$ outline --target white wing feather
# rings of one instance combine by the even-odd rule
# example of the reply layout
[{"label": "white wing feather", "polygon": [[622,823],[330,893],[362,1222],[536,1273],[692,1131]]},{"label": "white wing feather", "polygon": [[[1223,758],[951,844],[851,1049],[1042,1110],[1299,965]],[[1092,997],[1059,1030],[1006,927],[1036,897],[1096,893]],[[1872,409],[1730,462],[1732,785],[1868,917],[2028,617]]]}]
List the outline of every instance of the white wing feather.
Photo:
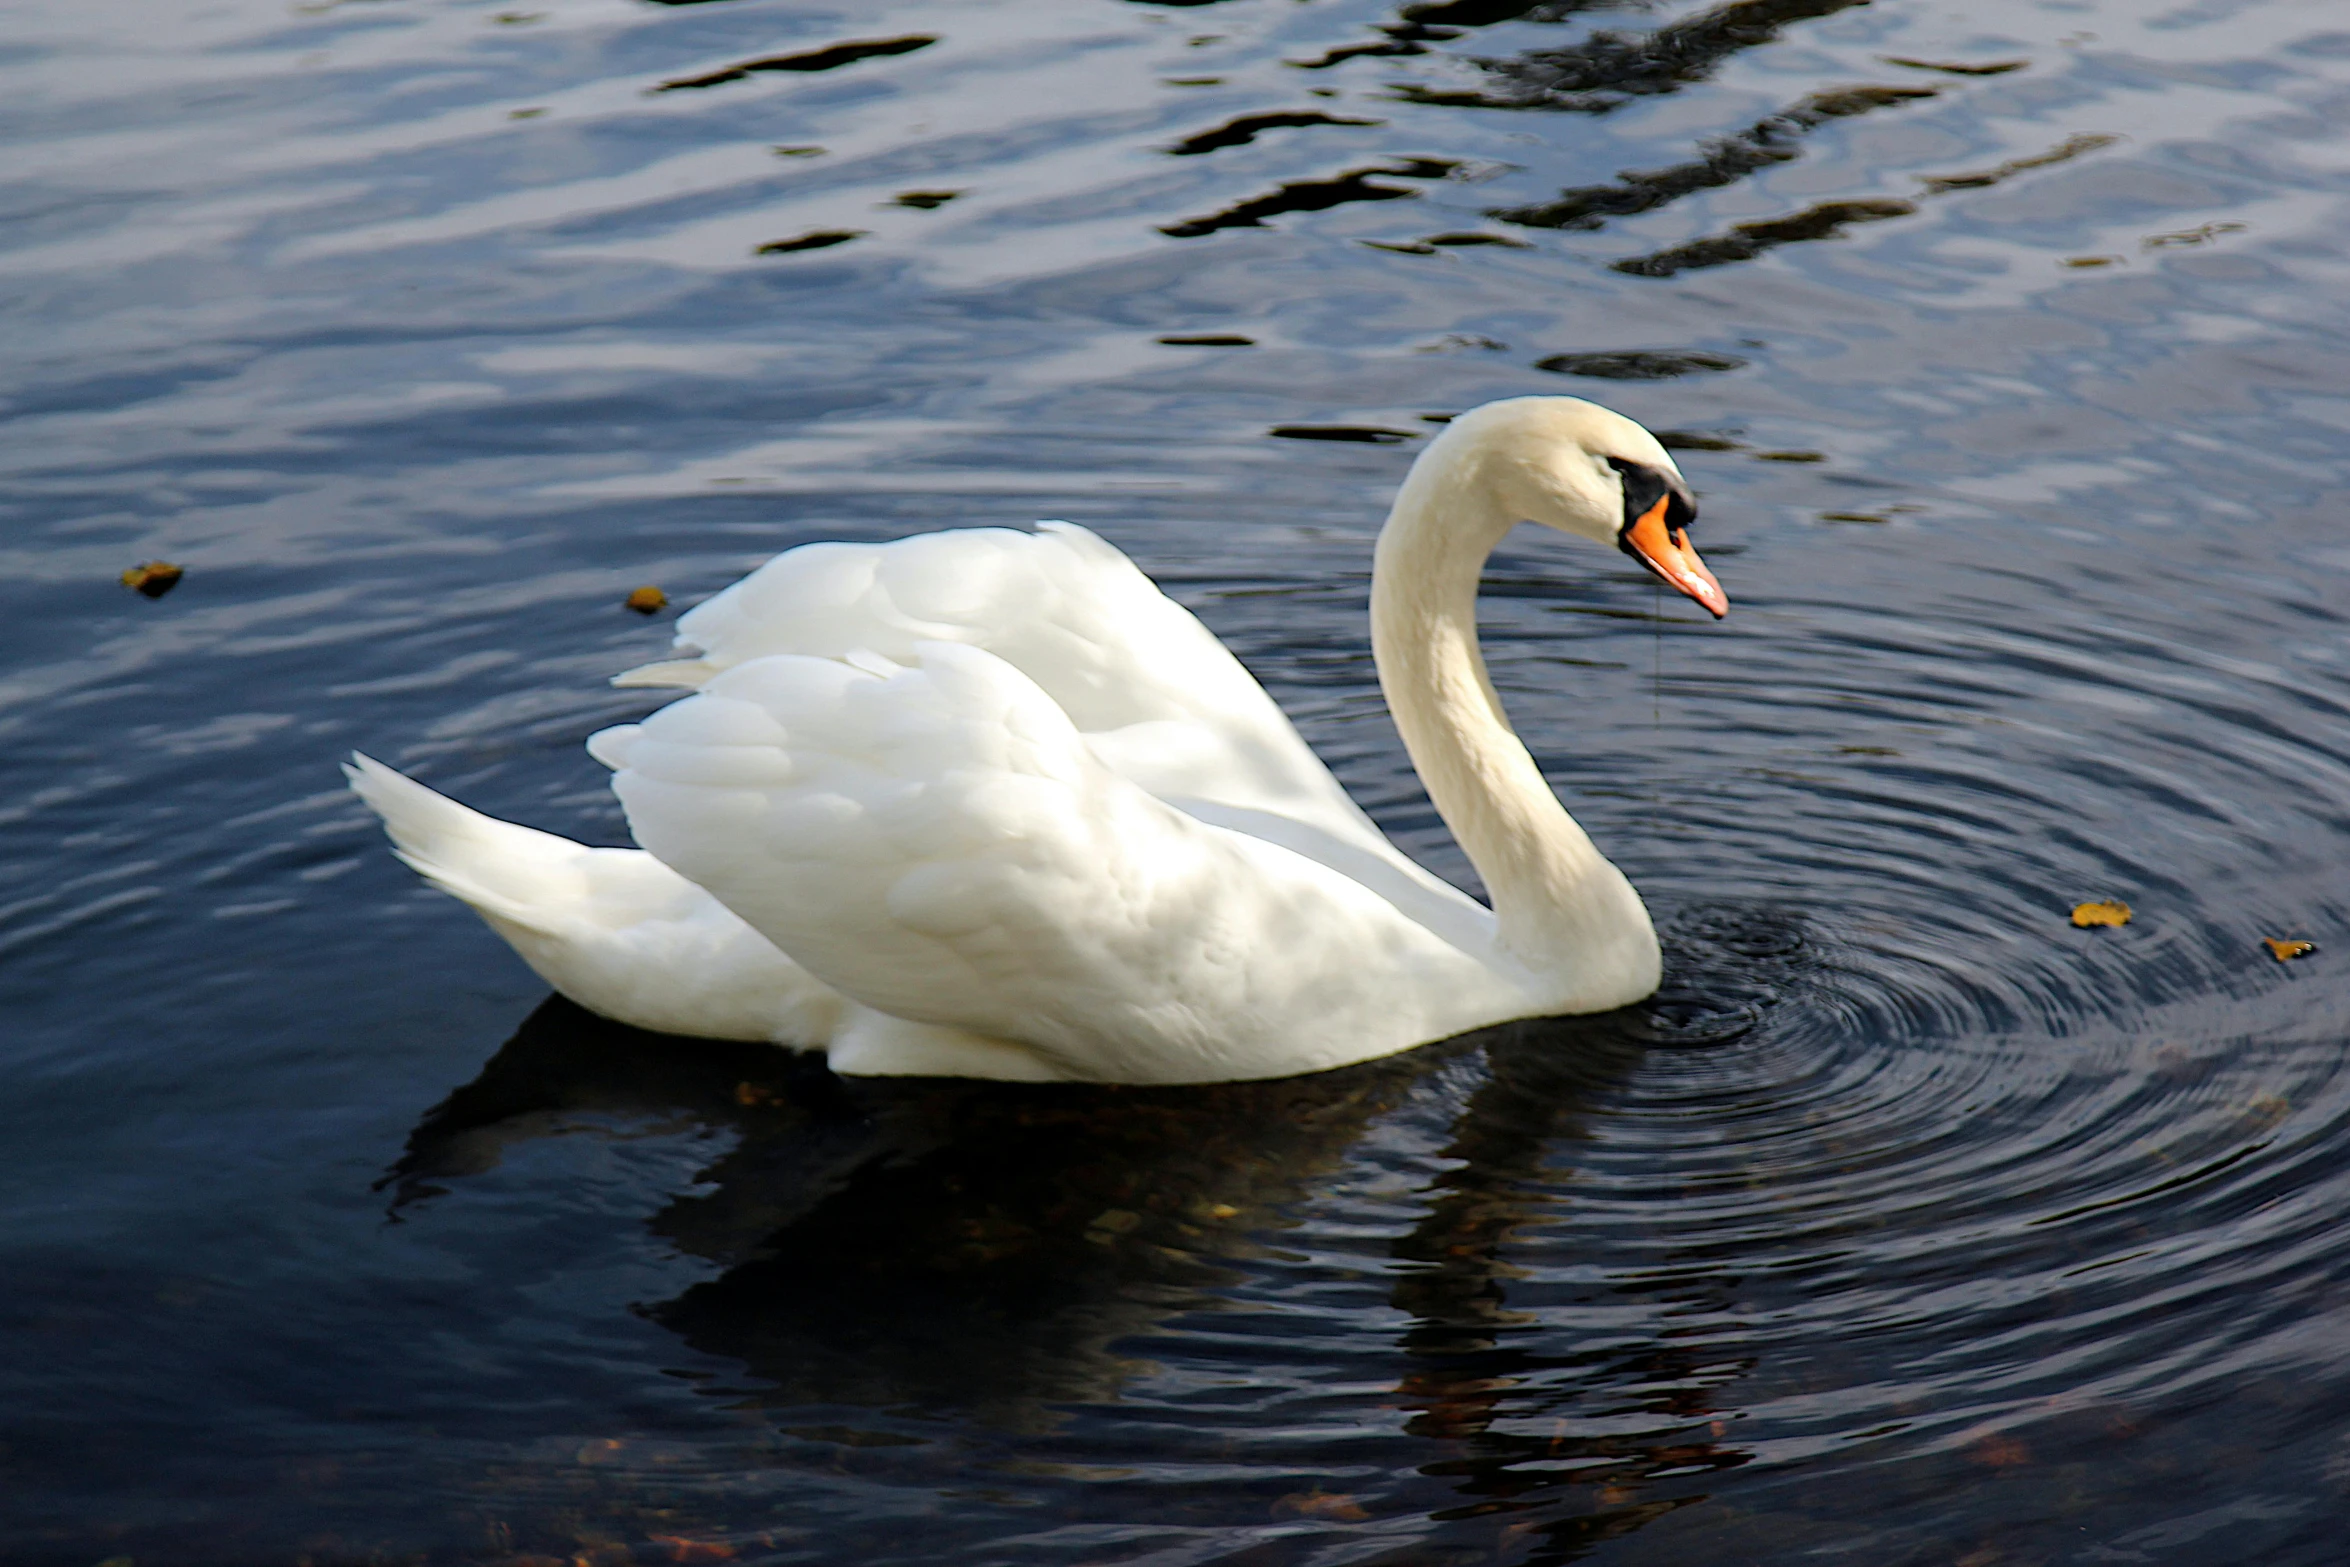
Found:
[{"label": "white wing feather", "polygon": [[[1204,1081],[1305,1071],[1407,1047],[1483,1022],[1523,1001],[1493,969],[1355,880],[1288,848],[1187,816],[1103,763],[1059,699],[1001,656],[970,646],[925,641],[904,650],[912,667],[788,654],[737,661],[695,696],[597,741],[640,844],[716,897],[830,987],[878,1011],[995,1048],[1026,1047],[1055,1075],[1130,1082]],[[904,1071],[877,1048],[844,1070]],[[1348,952],[1345,965],[1312,962],[1306,954]]]},{"label": "white wing feather", "polygon": [[1354,803],[1252,675],[1195,616],[1169,598],[1120,551],[1081,526],[1046,521],[1035,534],[990,527],[929,533],[881,545],[820,542],[785,552],[679,619],[677,645],[701,655],[631,670],[617,684],[698,686],[751,660],[787,653],[844,661],[862,652],[905,664],[924,641],[984,648],[1022,672],[1060,709],[1101,761],[1151,794],[1197,817],[1284,845],[1368,885],[1456,943],[1490,941],[1490,913],[1398,851]]},{"label": "white wing feather", "polygon": [[381,817],[400,859],[435,886],[469,904],[555,989],[601,1015],[655,1030],[705,1037],[819,1046],[835,1034],[845,1003],[705,891],[643,851],[594,848],[475,812],[361,754],[344,768],[353,790]]}]

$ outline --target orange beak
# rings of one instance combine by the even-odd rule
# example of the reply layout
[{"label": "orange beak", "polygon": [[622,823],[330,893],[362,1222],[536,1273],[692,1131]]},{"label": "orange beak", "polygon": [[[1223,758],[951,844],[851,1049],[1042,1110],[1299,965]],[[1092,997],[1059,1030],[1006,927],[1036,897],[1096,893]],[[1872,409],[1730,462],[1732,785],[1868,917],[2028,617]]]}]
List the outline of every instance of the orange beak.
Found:
[{"label": "orange beak", "polygon": [[1687,541],[1685,529],[1668,529],[1665,519],[1669,497],[1662,497],[1624,532],[1621,542],[1661,579],[1706,608],[1716,618],[1727,616],[1728,599],[1716,579]]}]

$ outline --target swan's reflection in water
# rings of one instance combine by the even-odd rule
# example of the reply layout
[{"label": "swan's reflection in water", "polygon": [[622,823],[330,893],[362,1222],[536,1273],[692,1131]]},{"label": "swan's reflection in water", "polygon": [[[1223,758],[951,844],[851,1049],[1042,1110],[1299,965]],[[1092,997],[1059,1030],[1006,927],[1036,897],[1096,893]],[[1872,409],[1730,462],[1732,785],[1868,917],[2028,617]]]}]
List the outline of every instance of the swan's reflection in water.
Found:
[{"label": "swan's reflection in water", "polygon": [[[1539,1317],[1509,1305],[1512,1235],[1559,1203],[1555,1149],[1583,1139],[1586,1108],[1637,1066],[1645,1040],[1662,1034],[1693,1043],[1708,1026],[1728,1037],[1752,1026],[1751,998],[1738,994],[1709,1006],[1675,991],[1652,1006],[1602,1020],[1561,1020],[1505,1032],[1485,1041],[1486,1077],[1457,1116],[1445,1154],[1460,1163],[1431,1182],[1428,1215],[1393,1245],[1394,1256],[1421,1264],[1397,1282],[1392,1302],[1413,1318],[1398,1343],[1413,1365],[1395,1391],[1412,1433],[1460,1445],[1459,1454],[1423,1464],[1420,1473],[1453,1481],[1459,1500],[1432,1515],[1440,1521],[1491,1519],[1497,1559],[1549,1562],[1576,1559],[1585,1548],[1705,1498],[1699,1491],[1654,1500],[1641,1494],[1649,1476],[1737,1468],[1749,1455],[1721,1441],[1726,1431],[1694,1363],[1700,1352],[1673,1345],[1669,1329],[1642,1334],[1642,1343],[1560,1353],[1546,1345]],[[1592,1435],[1583,1421],[1572,1434],[1540,1435],[1527,1429],[1562,1402],[1555,1396],[1562,1379],[1667,1390],[1627,1401],[1621,1412],[1641,1414],[1638,1433]]]},{"label": "swan's reflection in water", "polygon": [[720,1265],[724,1272],[644,1311],[701,1350],[740,1360],[772,1388],[763,1402],[951,1407],[1026,1425],[1044,1403],[1111,1399],[1134,1368],[1111,1352],[1111,1341],[1198,1305],[1263,1245],[1260,1234],[1443,1057],[1424,1052],[1312,1078],[1166,1089],[834,1077],[818,1060],[765,1047],[673,1040],[607,1022],[555,997],[540,1007],[479,1075],[426,1115],[393,1175],[402,1207],[449,1178],[489,1169],[508,1145],[611,1116],[642,1126],[730,1130],[735,1145],[702,1172],[703,1189],[673,1199],[649,1225],[683,1252]]},{"label": "swan's reflection in water", "polygon": [[[1164,1331],[1171,1318],[1228,1308],[1230,1286],[1285,1256],[1285,1232],[1375,1127],[1411,1126],[1423,1175],[1405,1202],[1422,1216],[1390,1242],[1385,1304],[1405,1314],[1380,1396],[1356,1395],[1363,1424],[1401,1432],[1389,1493],[1447,1541],[1558,1559],[1698,1498],[1643,1496],[1645,1477],[1729,1468],[1744,1462],[1663,1327],[1562,1352],[1541,1318],[1510,1306],[1513,1234],[1561,1206],[1560,1153],[1583,1138],[1585,1116],[1659,1044],[1703,1043],[1746,1030],[1769,989],[1713,974],[1703,1002],[1687,986],[1629,1013],[1512,1026],[1337,1072],[1273,1082],[1153,1089],[836,1078],[817,1061],[770,1049],[648,1036],[550,999],[470,1082],[427,1113],[390,1177],[398,1209],[498,1162],[507,1147],[598,1121],[732,1134],[732,1146],[648,1222],[668,1243],[722,1271],[642,1311],[700,1351],[740,1362],[763,1387],[747,1400],[779,1412],[828,1405],[958,1416],[1014,1433],[1050,1431],[1073,1405],[1108,1405],[1151,1367],[1121,1343]],[[1527,1434],[1584,1375],[1610,1387],[1671,1388],[1643,1405],[1639,1434]]]}]

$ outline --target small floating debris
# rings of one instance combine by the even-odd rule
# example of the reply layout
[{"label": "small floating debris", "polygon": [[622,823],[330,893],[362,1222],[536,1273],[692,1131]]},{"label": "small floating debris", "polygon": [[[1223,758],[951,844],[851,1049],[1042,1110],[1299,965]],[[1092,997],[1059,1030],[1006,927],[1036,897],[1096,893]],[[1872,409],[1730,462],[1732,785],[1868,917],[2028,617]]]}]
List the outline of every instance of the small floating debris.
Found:
[{"label": "small floating debris", "polygon": [[894,205],[922,210],[932,210],[943,206],[964,193],[957,190],[915,190],[901,193],[892,200]]},{"label": "small floating debris", "polygon": [[769,149],[773,154],[781,157],[796,158],[812,157],[824,155],[827,149],[819,145],[807,144],[773,144]]},{"label": "small floating debris", "polygon": [[541,117],[548,113],[547,108],[534,106],[514,109],[509,112],[508,118],[512,120],[523,120]]},{"label": "small floating debris", "polygon": [[667,606],[669,598],[659,586],[645,585],[634,589],[625,600],[625,608],[650,616]]},{"label": "small floating debris", "polygon": [[865,230],[817,230],[790,238],[768,242],[755,247],[754,255],[780,254],[829,248],[864,236]]},{"label": "small floating debris", "polygon": [[2090,269],[2125,264],[2126,258],[2116,255],[2091,255],[2085,256],[2062,258],[2058,265],[2071,269]]},{"label": "small floating debris", "polygon": [[151,599],[159,599],[174,588],[184,576],[184,568],[174,563],[158,560],[143,563],[123,572],[120,578],[122,584]]},{"label": "small floating debris", "polygon": [[2282,963],[2293,961],[2316,950],[2316,944],[2308,940],[2280,938],[2263,938],[2262,943],[2277,962]]},{"label": "small floating debris", "polygon": [[2079,903],[2073,908],[2070,915],[2071,923],[2077,928],[2119,927],[2129,923],[2133,916],[2130,906],[2120,900],[2105,900]]},{"label": "small floating debris", "polygon": [[1827,460],[1825,454],[1814,450],[1793,449],[1787,450],[1756,451],[1752,454],[1756,460],[1776,463],[1803,464],[1821,463]]},{"label": "small floating debris", "polygon": [[1159,336],[1154,340],[1160,344],[1170,346],[1214,347],[1252,347],[1257,345],[1253,338],[1238,333],[1197,333],[1193,334],[1168,334]]}]

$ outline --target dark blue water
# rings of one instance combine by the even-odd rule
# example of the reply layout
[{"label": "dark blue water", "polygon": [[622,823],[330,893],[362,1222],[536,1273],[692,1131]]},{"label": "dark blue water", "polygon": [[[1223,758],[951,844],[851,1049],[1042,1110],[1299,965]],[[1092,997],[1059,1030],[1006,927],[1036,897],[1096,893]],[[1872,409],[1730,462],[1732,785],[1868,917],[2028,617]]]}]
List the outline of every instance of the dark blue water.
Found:
[{"label": "dark blue water", "polygon": [[[2350,1504],[2350,650],[2350,23],[2329,0],[1658,3],[982,0],[831,10],[779,0],[241,0],[40,5],[0,6],[0,516],[0,1560],[29,1564],[810,1562],[831,1564],[2338,1563]],[[1536,756],[1670,931],[1668,991],[1628,1015],[1518,1027],[1311,1080],[1168,1092],[843,1082],[774,1051],[636,1035],[556,1003],[490,933],[396,866],[333,767],[358,745],[485,809],[604,843],[624,827],[581,738],[657,700],[601,684],[667,641],[620,600],[648,582],[687,605],[792,543],[1066,516],[1114,539],[1235,646],[1384,825],[1445,873],[1464,876],[1380,709],[1363,619],[1372,531],[1430,418],[1536,390],[1592,395],[1673,433],[1735,613],[1713,627],[1610,556],[1529,537],[1497,558],[1485,610],[1494,673]],[[2074,930],[2072,905],[2116,896],[2137,911],[2124,929]],[[153,601],[115,579],[154,557],[187,574]]]}]

